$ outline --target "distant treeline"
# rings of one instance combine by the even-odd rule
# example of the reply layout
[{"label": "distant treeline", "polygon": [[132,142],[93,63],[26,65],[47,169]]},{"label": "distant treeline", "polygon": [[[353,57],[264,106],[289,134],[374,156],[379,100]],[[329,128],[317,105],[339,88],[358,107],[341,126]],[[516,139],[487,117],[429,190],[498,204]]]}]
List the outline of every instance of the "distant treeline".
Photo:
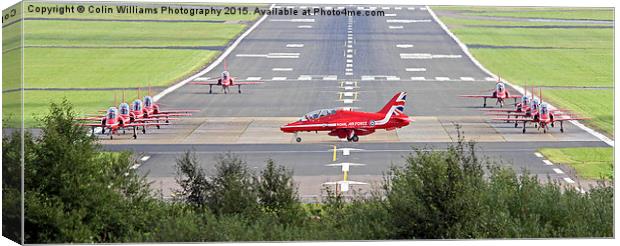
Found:
[{"label": "distant treeline", "polygon": [[[345,201],[342,196],[329,192],[321,204],[304,204],[300,202],[292,179],[293,173],[270,159],[258,174],[251,171],[245,161],[230,152],[217,158],[216,170],[209,174],[201,168],[194,154],[188,152],[177,158],[177,182],[180,188],[174,201],[165,201],[153,193],[145,178],[130,168],[135,162],[131,153],[103,153],[95,138],[87,135],[86,130],[74,125],[72,105],[66,102],[51,105],[49,114],[41,120],[44,126],[42,135],[37,138],[25,133],[25,243],[78,243],[240,241],[426,239],[596,237],[613,237],[613,187],[601,183],[584,194],[555,182],[541,182],[533,175],[519,174],[476,156],[476,144],[459,141],[442,152],[412,150],[403,167],[394,167],[386,174],[382,189],[373,196]],[[19,193],[14,184],[19,181],[20,135],[15,133],[3,138],[4,225],[10,225],[19,220],[17,208]],[[17,238],[19,232],[5,226],[2,233],[9,238]]]}]

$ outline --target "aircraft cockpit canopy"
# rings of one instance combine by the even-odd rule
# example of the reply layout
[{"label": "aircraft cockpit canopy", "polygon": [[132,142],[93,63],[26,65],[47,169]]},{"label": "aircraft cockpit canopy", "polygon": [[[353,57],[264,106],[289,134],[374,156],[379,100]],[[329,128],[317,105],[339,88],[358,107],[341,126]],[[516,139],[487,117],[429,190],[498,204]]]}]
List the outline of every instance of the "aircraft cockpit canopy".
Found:
[{"label": "aircraft cockpit canopy", "polygon": [[135,111],[142,111],[142,102],[138,99],[137,99],[132,102],[132,110]]},{"label": "aircraft cockpit canopy", "polygon": [[145,96],[143,102],[144,100],[144,106],[147,107],[151,107],[153,104],[153,100],[151,96]]},{"label": "aircraft cockpit canopy", "polygon": [[230,76],[228,71],[224,71],[223,73],[222,71],[222,78],[225,79],[226,79]]},{"label": "aircraft cockpit canopy", "polygon": [[107,119],[116,119],[118,113],[117,108],[114,107],[110,107],[107,111],[106,115]]},{"label": "aircraft cockpit canopy", "polygon": [[530,99],[529,98],[528,96],[523,96],[522,99],[522,103],[525,104],[529,104]]},{"label": "aircraft cockpit canopy", "polygon": [[546,103],[542,103],[544,104],[541,104],[540,109],[541,114],[547,114],[548,112],[548,107]]},{"label": "aircraft cockpit canopy", "polygon": [[496,88],[498,91],[504,91],[505,87],[506,86],[502,83],[497,83]]},{"label": "aircraft cockpit canopy", "polygon": [[119,106],[119,110],[121,115],[125,115],[129,114],[129,105],[126,103],[121,103]]},{"label": "aircraft cockpit canopy", "polygon": [[308,113],[304,115],[305,116],[300,119],[302,121],[310,120],[314,120],[325,116],[331,115],[336,113],[336,109],[319,109],[321,110],[316,110]]}]

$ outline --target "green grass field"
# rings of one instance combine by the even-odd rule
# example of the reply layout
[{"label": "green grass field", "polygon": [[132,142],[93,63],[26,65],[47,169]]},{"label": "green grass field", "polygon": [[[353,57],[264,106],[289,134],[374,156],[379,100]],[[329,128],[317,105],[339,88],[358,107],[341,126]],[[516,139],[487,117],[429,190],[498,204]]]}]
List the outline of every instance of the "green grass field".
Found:
[{"label": "green grass field", "polygon": [[[612,18],[614,9],[538,8],[523,12],[523,8],[465,7],[432,7],[456,36],[467,45],[480,45],[491,46],[487,48],[470,48],[471,52],[485,67],[504,78],[519,85],[600,87],[613,87],[613,28],[575,28],[572,26],[592,26],[579,23],[524,22],[481,19],[470,18],[476,15],[551,18],[592,19],[594,14],[604,19]],[[575,91],[546,89],[544,93],[546,100],[561,107],[567,107],[585,116],[593,117],[594,119],[585,123],[602,131],[609,136],[613,136],[613,93],[612,89],[591,91],[581,90]],[[555,28],[526,28],[529,26],[555,26]],[[523,28],[508,28],[494,27],[492,26],[523,26]]]},{"label": "green grass field", "polygon": [[[165,49],[171,46],[225,46],[245,29],[250,22],[260,16],[255,15],[199,16],[176,15],[100,14],[91,14],[39,15],[27,12],[26,17],[111,19],[134,20],[180,20],[181,22],[158,22],[31,20],[25,20],[24,81],[24,88],[68,88],[72,87],[87,88],[165,86],[180,80],[196,72],[217,57],[221,51],[215,50],[181,49]],[[27,127],[35,126],[34,118],[47,110],[49,101],[65,97],[75,104],[78,112],[84,113],[106,108],[112,104],[114,97],[114,91],[26,91],[24,95],[25,106],[24,119]],[[17,40],[15,35],[5,35],[3,41],[3,55],[5,59],[19,54],[18,50],[12,51]],[[4,112],[11,112],[17,109],[18,104],[4,101]],[[183,20],[224,20],[224,23],[195,22],[182,22]],[[2,66],[6,72],[16,64],[7,63]],[[136,46],[161,47],[156,49],[131,48]],[[15,98],[10,92],[2,95],[8,99]],[[3,81],[14,80],[8,72]],[[2,30],[15,29],[19,25],[12,25]],[[76,45],[81,48],[69,48]]]},{"label": "green grass field", "polygon": [[554,163],[568,165],[575,169],[579,177],[591,180],[608,179],[613,178],[613,148],[609,147],[605,147],[601,148],[548,148],[540,149],[540,152],[547,158]]}]

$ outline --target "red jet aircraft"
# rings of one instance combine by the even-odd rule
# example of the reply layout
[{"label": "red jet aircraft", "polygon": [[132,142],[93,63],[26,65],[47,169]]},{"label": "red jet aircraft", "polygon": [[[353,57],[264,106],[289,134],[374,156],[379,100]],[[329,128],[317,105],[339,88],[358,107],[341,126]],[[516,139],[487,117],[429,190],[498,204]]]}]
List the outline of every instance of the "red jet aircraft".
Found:
[{"label": "red jet aircraft", "polygon": [[534,123],[537,130],[543,129],[543,133],[547,133],[549,126],[554,127],[556,122],[560,122],[560,132],[564,133],[563,123],[564,121],[589,119],[590,118],[577,117],[573,117],[568,114],[561,112],[561,110],[550,110],[547,104],[543,102],[542,97],[542,90],[540,93],[540,102],[539,107],[535,114],[530,117],[523,115],[521,115],[525,118],[494,118],[494,120],[500,121],[515,122],[515,126],[519,122],[523,123],[522,133],[526,133],[526,126],[528,122]]},{"label": "red jet aircraft", "polygon": [[329,131],[328,135],[332,136],[336,136],[342,139],[346,138],[349,141],[357,142],[360,136],[367,135],[373,133],[378,129],[392,130],[406,126],[413,120],[403,113],[407,95],[406,92],[398,92],[379,112],[363,112],[350,110],[336,109],[327,109],[317,110],[309,113],[295,122],[282,126],[281,131],[295,134],[297,142],[301,142],[301,138],[297,136],[298,132],[325,131]]},{"label": "red jet aircraft", "polygon": [[160,109],[160,105],[154,102],[154,99],[150,96],[144,96],[142,103],[142,112],[145,118],[156,117],[160,118],[164,117],[179,116],[191,116],[191,112],[198,112],[201,110],[185,110],[181,109],[177,110],[164,110],[166,111]]},{"label": "red jet aircraft", "polygon": [[203,81],[197,82],[192,82],[189,84],[200,85],[208,85],[209,87],[209,94],[213,93],[212,92],[212,88],[214,85],[221,86],[222,88],[223,93],[226,94],[229,92],[229,87],[232,86],[238,86],[238,93],[241,93],[241,85],[249,85],[260,84],[264,82],[259,82],[255,81],[253,82],[241,81],[237,81],[236,78],[231,77],[228,71],[223,71],[220,78],[216,80]]},{"label": "red jet aircraft", "polygon": [[504,100],[510,98],[514,98],[516,103],[517,98],[522,97],[518,95],[510,95],[509,91],[505,88],[505,84],[501,82],[498,81],[492,94],[490,95],[460,95],[460,97],[475,98],[483,98],[484,102],[483,103],[483,107],[486,107],[487,103],[487,99],[491,98],[492,99],[497,99],[496,104],[500,104],[500,107],[503,107],[504,103]]},{"label": "red jet aircraft", "polygon": [[78,125],[84,126],[88,126],[92,128],[93,134],[96,127],[102,127],[102,134],[105,134],[107,128],[110,139],[113,139],[113,135],[119,130],[124,130],[128,128],[133,128],[133,138],[137,139],[136,128],[141,126],[144,127],[151,125],[165,125],[169,123],[159,123],[139,122],[135,122],[131,123],[119,115],[117,107],[110,107],[107,112],[101,123],[81,123]]}]

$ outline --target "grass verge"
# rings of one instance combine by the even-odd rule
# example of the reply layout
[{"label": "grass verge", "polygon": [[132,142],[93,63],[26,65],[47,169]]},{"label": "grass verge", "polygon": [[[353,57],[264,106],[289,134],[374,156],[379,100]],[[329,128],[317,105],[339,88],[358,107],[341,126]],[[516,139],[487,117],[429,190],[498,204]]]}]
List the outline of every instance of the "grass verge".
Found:
[{"label": "grass verge", "polygon": [[574,168],[580,178],[595,180],[606,179],[608,180],[613,179],[613,148],[609,147],[593,148],[587,148],[544,148],[539,150],[545,157],[554,163],[559,164],[567,165]]}]

